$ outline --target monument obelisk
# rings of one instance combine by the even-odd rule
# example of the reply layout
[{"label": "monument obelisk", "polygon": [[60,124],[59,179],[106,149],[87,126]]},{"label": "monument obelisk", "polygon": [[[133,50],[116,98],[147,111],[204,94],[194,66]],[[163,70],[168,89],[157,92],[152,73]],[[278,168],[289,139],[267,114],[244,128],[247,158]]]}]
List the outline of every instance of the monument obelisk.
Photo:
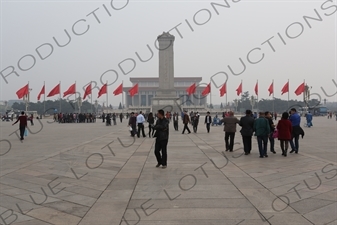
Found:
[{"label": "monument obelisk", "polygon": [[180,110],[180,102],[179,98],[176,93],[174,86],[174,62],[173,45],[175,37],[167,32],[163,32],[163,34],[159,35],[157,38],[159,45],[159,87],[156,92],[156,96],[152,100],[152,112],[156,113],[158,109],[163,109],[164,111],[179,112]]}]

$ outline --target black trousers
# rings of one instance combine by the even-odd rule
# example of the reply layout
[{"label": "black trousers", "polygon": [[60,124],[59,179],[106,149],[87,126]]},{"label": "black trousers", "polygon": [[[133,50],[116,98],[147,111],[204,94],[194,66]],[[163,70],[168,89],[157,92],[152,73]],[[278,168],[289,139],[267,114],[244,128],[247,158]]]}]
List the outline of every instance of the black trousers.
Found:
[{"label": "black trousers", "polygon": [[152,136],[153,138],[154,132],[155,131],[152,127],[153,124],[149,124],[149,136],[150,138]]},{"label": "black trousers", "polygon": [[242,136],[244,151],[246,153],[250,153],[252,148],[252,136]]},{"label": "black trousers", "polygon": [[189,134],[190,132],[191,134],[190,128],[189,130],[188,124],[184,124],[184,127],[182,133],[183,135],[186,129],[187,130]]},{"label": "black trousers", "polygon": [[19,126],[20,132],[20,138],[23,139],[24,138],[24,134],[26,127],[24,126]]},{"label": "black trousers", "polygon": [[137,136],[139,139],[140,135],[140,131],[142,131],[142,136],[145,137],[146,137],[144,129],[144,124],[142,123],[138,123],[138,129]]},{"label": "black trousers", "polygon": [[[168,140],[164,140],[158,141],[160,140],[156,139],[155,146],[155,151],[154,151],[158,164],[165,166],[167,165],[167,148]],[[161,155],[160,153],[161,150]]]},{"label": "black trousers", "polygon": [[225,136],[226,150],[228,150],[232,151],[233,149],[234,144],[235,132],[225,132]]},{"label": "black trousers", "polygon": [[174,121],[174,128],[177,132],[178,128],[178,121]]},{"label": "black trousers", "polygon": [[206,127],[208,134],[210,131],[210,123],[206,123]]}]

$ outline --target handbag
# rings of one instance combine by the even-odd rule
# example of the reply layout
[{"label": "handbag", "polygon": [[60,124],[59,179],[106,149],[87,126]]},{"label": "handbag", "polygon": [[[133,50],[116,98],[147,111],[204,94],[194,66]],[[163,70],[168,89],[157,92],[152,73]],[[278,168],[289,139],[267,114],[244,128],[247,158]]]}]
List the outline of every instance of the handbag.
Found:
[{"label": "handbag", "polygon": [[278,130],[276,128],[273,133],[273,138],[278,138]]},{"label": "handbag", "polygon": [[28,131],[29,130],[25,129],[24,136],[28,136]]},{"label": "handbag", "polygon": [[129,131],[132,131],[133,130],[131,126],[129,127]]}]

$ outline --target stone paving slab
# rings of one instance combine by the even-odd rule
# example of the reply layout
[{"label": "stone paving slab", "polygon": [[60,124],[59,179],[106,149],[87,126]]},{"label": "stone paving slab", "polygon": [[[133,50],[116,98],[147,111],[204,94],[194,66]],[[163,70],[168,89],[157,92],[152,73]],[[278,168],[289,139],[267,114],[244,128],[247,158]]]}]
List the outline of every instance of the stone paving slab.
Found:
[{"label": "stone paving slab", "polygon": [[278,141],[274,141],[277,154],[269,153],[269,158],[258,159],[257,143],[254,137],[252,154],[248,156],[243,155],[242,144],[240,133],[236,132],[234,152],[224,152],[223,126],[211,127],[211,133],[207,133],[201,122],[197,133],[183,134],[179,131],[170,130],[170,140],[168,146],[168,169],[154,168],[156,163],[153,138],[134,138],[130,137],[125,121],[109,128],[99,121],[91,124],[67,124],[49,123],[45,120],[38,121],[32,129],[36,134],[30,134],[21,143],[13,133],[17,128],[8,123],[0,122],[0,136],[12,144],[9,152],[7,142],[0,142],[0,216],[15,225],[75,224],[84,225],[139,224],[154,225],[207,224],[220,225],[289,224],[293,225],[320,224],[332,225],[337,223],[337,121],[314,117],[314,128],[304,128],[306,133],[304,139],[300,139],[300,154],[288,154],[288,157],[282,157]]}]

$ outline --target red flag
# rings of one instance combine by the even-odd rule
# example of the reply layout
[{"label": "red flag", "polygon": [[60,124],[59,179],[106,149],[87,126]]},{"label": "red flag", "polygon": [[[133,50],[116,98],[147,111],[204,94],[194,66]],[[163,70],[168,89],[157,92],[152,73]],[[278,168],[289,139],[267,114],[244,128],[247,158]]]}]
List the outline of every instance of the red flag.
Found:
[{"label": "red flag", "polygon": [[47,97],[51,97],[57,94],[60,94],[60,84],[59,84],[53,88],[47,96]]},{"label": "red flag", "polygon": [[195,93],[196,91],[196,85],[194,82],[191,86],[186,89],[187,94],[190,95]]},{"label": "red flag", "polygon": [[130,91],[128,91],[131,97],[132,97],[136,94],[138,93],[138,83],[135,85],[130,89],[128,90]]},{"label": "red flag", "polygon": [[269,97],[272,93],[273,95],[273,81],[268,89],[269,93]]},{"label": "red flag", "polygon": [[23,98],[24,96],[29,94],[29,88],[28,84],[23,87],[24,88],[19,89],[16,93],[19,99]]},{"label": "red flag", "polygon": [[258,81],[255,86],[255,90],[254,88],[255,91],[255,94],[258,95]]},{"label": "red flag", "polygon": [[202,92],[202,96],[205,96],[210,93],[211,89],[211,83],[209,83]]},{"label": "red flag", "polygon": [[304,82],[299,86],[298,87],[295,91],[295,93],[297,96],[303,93],[305,89],[305,85]]},{"label": "red flag", "polygon": [[[115,96],[123,93],[123,83],[121,84],[115,89],[113,93]],[[138,92],[138,85],[137,87],[137,94]]]},{"label": "red flag", "polygon": [[220,97],[225,96],[223,95],[227,93],[226,86],[226,81],[220,89]]},{"label": "red flag", "polygon": [[98,96],[98,98],[102,95],[107,93],[107,84],[104,84],[99,91]]},{"label": "red flag", "polygon": [[236,90],[238,97],[242,92],[242,81],[239,86]]},{"label": "red flag", "polygon": [[69,87],[68,90],[63,93],[63,97],[64,97],[71,94],[75,94],[76,92],[76,83],[75,83]]},{"label": "red flag", "polygon": [[282,92],[281,95],[283,95],[285,93],[289,92],[289,80],[283,87],[281,91]]},{"label": "red flag", "polygon": [[92,94],[91,89],[92,91],[91,84],[91,83],[86,87],[85,92],[83,97],[83,101],[88,95]]},{"label": "red flag", "polygon": [[39,94],[38,95],[37,99],[40,100],[41,95],[44,94],[45,94],[45,85],[44,85],[41,90]]}]

